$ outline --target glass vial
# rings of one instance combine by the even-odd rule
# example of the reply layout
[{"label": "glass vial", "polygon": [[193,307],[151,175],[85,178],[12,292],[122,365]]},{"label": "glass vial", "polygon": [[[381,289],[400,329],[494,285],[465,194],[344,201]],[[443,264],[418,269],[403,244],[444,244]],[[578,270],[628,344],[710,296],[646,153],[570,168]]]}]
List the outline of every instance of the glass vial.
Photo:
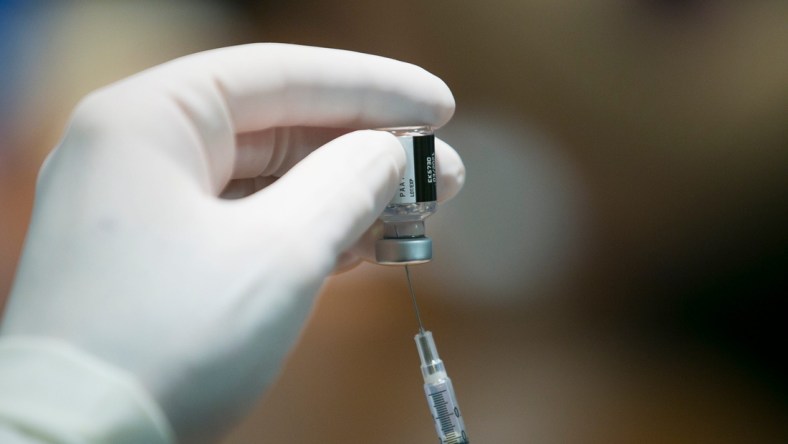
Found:
[{"label": "glass vial", "polygon": [[425,219],[437,210],[437,198],[436,185],[437,173],[433,130],[426,126],[413,127],[381,128],[397,136],[407,155],[407,164],[404,176],[400,180],[395,195],[385,209],[380,218],[383,222],[384,238],[376,242],[376,259],[379,264],[402,265],[423,263],[432,260],[432,240],[425,235]]}]

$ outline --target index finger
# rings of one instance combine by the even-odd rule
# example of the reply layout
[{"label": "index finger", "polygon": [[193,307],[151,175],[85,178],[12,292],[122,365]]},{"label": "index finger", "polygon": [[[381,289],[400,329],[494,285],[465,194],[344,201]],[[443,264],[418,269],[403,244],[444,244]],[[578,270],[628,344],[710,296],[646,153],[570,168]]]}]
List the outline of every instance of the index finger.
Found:
[{"label": "index finger", "polygon": [[[307,127],[358,129],[418,125],[440,127],[450,119],[454,111],[454,98],[445,83],[425,70],[414,65],[382,57],[341,50],[282,44],[252,44],[213,50],[187,56],[152,68],[106,89],[97,109],[103,117],[107,108],[129,128],[138,128],[135,134],[146,134],[145,145],[154,151],[173,150],[179,161],[178,167],[188,169],[190,176],[215,196],[232,180],[238,154],[236,140],[239,134],[259,132],[274,128]],[[174,145],[168,142],[176,136],[195,143]],[[288,152],[289,144],[274,140],[272,145]],[[167,133],[161,130],[162,123],[167,123]]]},{"label": "index finger", "polygon": [[208,51],[172,61],[152,70],[177,70],[177,78],[191,78],[195,85],[206,82],[217,89],[226,106],[229,117],[236,134],[281,126],[339,127],[353,129],[409,125],[443,126],[451,117],[455,106],[454,99],[447,85],[437,77],[418,66],[378,56],[342,50],[294,45],[265,43],[245,45]]}]

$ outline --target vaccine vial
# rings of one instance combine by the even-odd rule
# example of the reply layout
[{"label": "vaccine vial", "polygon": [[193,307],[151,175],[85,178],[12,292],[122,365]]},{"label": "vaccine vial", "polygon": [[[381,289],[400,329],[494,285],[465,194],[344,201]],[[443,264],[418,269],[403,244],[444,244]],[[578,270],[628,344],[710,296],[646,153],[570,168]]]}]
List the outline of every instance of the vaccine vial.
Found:
[{"label": "vaccine vial", "polygon": [[437,198],[436,185],[437,173],[433,130],[426,126],[411,127],[381,128],[397,136],[406,153],[407,163],[404,175],[400,180],[395,194],[380,217],[383,223],[384,237],[375,244],[377,263],[391,265],[404,265],[428,262],[432,259],[432,241],[425,233],[425,219],[437,210]]}]

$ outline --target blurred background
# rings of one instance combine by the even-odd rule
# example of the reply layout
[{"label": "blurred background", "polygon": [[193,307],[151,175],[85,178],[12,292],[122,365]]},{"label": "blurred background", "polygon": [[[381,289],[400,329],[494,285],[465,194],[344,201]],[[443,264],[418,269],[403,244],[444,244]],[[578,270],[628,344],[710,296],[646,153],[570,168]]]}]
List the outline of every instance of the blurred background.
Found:
[{"label": "blurred background", "polygon": [[[9,290],[32,207],[36,170],[62,133],[72,107],[89,91],[171,58],[206,49],[248,42],[273,41],[342,48],[382,55],[419,64],[447,81],[458,103],[455,119],[438,133],[464,156],[468,172],[467,188],[427,223],[435,242],[435,261],[412,270],[426,328],[431,329],[455,385],[472,443],[788,443],[788,369],[781,358],[786,349],[785,296],[788,265],[788,3],[779,1],[625,0],[494,0],[485,2],[344,0],[129,2],[114,1],[42,2],[0,0],[0,307]],[[415,443],[436,441],[423,394],[413,336],[417,329],[402,269],[365,265],[329,280],[311,320],[275,385],[223,443]]]}]

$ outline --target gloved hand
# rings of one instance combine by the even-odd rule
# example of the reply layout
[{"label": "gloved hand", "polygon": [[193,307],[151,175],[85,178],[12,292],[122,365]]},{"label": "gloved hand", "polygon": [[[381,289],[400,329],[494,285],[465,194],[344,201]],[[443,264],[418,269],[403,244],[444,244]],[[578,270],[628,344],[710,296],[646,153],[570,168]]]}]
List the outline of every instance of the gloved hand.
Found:
[{"label": "gloved hand", "polygon": [[[181,442],[203,442],[212,440],[248,409],[277,371],[298,334],[324,278],[338,266],[352,265],[373,251],[374,222],[392,196],[406,159],[395,137],[383,132],[350,130],[407,125],[444,125],[454,112],[454,99],[443,81],[416,66],[379,57],[337,50],[274,44],[256,44],[204,52],[166,63],[92,93],[77,106],[65,137],[41,170],[30,230],[2,329],[3,335],[31,335],[61,339],[135,375],[162,406]],[[445,199],[457,193],[465,174],[459,157],[445,142],[436,142],[440,196]]]}]

